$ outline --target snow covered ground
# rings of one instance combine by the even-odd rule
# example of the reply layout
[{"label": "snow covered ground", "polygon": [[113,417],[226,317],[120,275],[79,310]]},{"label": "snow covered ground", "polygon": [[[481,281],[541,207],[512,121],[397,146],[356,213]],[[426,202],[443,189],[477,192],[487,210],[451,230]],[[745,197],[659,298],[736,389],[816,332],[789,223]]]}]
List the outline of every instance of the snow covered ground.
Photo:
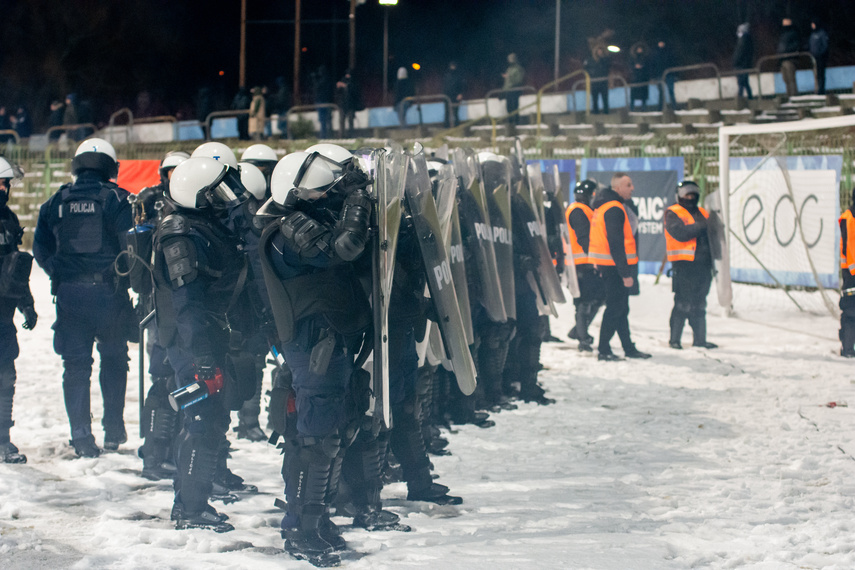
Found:
[{"label": "snow covered ground", "polygon": [[[855,568],[855,363],[838,358],[837,323],[828,316],[801,316],[789,310],[746,313],[747,320],[725,318],[710,310],[709,339],[722,345],[715,351],[667,349],[667,324],[671,303],[670,284],[642,278],[642,296],[631,299],[631,325],[638,347],[655,355],[651,360],[601,363],[576,351],[575,344],[545,344],[541,380],[557,404],[546,407],[527,405],[495,415],[495,428],[460,427],[450,436],[452,456],[433,458],[441,480],[464,498],[463,506],[430,508],[406,501],[403,483],[383,490],[387,506],[413,527],[412,533],[345,531],[348,541],[362,556],[345,560],[343,567],[360,569],[427,568],[575,568],[618,569],[745,568],[760,569]],[[61,362],[52,349],[53,308],[46,277],[36,268],[32,279],[41,321],[34,332],[21,331],[13,440],[29,458],[27,465],[0,465],[0,568],[310,568],[282,553],[274,499],[281,496],[280,457],[271,445],[235,440],[232,469],[262,490],[260,495],[218,509],[230,515],[235,532],[175,531],[168,521],[172,486],[139,478],[136,362],[134,349],[126,412],[130,443],[97,459],[74,459],[61,392]],[[552,331],[562,338],[573,321],[571,305],[553,322]],[[100,445],[100,392],[95,381],[92,393],[95,432]],[[683,345],[691,344],[688,327]]]}]

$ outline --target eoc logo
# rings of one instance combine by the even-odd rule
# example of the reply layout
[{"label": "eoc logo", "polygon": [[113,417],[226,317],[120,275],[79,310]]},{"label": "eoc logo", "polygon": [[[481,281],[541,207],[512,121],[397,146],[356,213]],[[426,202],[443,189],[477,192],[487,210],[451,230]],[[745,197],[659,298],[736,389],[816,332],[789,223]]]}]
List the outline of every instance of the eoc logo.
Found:
[{"label": "eoc logo", "polygon": [[438,286],[438,290],[442,290],[444,286],[451,283],[451,273],[448,261],[443,261],[441,264],[433,267],[433,272]]}]

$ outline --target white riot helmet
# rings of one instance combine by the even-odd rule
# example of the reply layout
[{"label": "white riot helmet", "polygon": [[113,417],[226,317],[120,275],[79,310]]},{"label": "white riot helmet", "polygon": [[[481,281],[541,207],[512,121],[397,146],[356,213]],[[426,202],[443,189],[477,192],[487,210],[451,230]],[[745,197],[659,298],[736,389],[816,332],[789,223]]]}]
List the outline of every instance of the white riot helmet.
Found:
[{"label": "white riot helmet", "polygon": [[164,185],[167,185],[169,181],[169,172],[175,168],[179,164],[190,158],[189,154],[183,151],[171,151],[162,159],[158,170],[161,180]]},{"label": "white riot helmet", "polygon": [[240,171],[240,178],[243,185],[250,194],[258,200],[264,200],[267,190],[267,181],[263,173],[258,167],[251,163],[243,161],[239,163]]},{"label": "white riot helmet", "polygon": [[259,162],[266,163],[270,162],[274,164],[278,162],[279,158],[274,150],[267,145],[258,143],[250,146],[242,153],[240,162],[246,162],[260,166]]},{"label": "white riot helmet", "polygon": [[19,179],[23,177],[23,170],[18,165],[14,165],[3,157],[0,157],[0,179]]},{"label": "white riot helmet", "polygon": [[238,169],[238,162],[234,153],[227,145],[219,142],[212,141],[204,143],[195,149],[191,155],[192,158],[201,157],[208,157],[223,163],[236,170]]},{"label": "white riot helmet", "polygon": [[114,147],[110,143],[103,139],[99,138],[91,138],[82,142],[79,146],[72,161],[72,174],[77,177],[83,170],[94,170],[100,172],[109,179],[117,178],[119,165]]},{"label": "white riot helmet", "polygon": [[218,208],[237,204],[246,199],[246,191],[241,183],[239,174],[236,169],[227,167],[225,163],[209,157],[192,157],[177,165],[173,172],[168,191],[169,195],[173,202],[182,207],[192,209],[203,209],[210,206]]},{"label": "white riot helmet", "polygon": [[349,162],[353,157],[352,153],[341,146],[329,143],[321,143],[310,146],[306,151],[308,153],[316,152],[320,154],[331,161],[343,166]]},{"label": "white riot helmet", "polygon": [[293,192],[294,198],[309,201],[315,200],[323,196],[338,181],[329,163],[324,160],[318,160],[319,153],[296,152],[287,155],[279,161],[273,172],[271,180],[271,189],[273,201],[280,205],[284,205],[289,195]]}]

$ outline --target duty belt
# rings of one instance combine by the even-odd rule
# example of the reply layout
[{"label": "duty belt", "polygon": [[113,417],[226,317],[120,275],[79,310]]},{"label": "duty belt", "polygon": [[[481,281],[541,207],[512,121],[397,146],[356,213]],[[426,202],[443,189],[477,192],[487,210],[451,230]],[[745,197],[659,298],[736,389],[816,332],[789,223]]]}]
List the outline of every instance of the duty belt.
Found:
[{"label": "duty belt", "polygon": [[841,295],[845,297],[847,296],[851,296],[855,295],[855,287],[850,287],[852,288],[848,288],[841,291]]},{"label": "duty belt", "polygon": [[93,274],[80,274],[70,277],[61,279],[64,282],[84,283],[93,284],[101,284],[109,282],[104,278],[103,273],[95,273]]}]

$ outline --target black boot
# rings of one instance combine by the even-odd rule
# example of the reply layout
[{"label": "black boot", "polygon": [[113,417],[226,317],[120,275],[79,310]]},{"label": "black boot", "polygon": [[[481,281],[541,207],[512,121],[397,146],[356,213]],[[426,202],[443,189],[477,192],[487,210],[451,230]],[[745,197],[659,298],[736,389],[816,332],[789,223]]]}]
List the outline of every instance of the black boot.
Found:
[{"label": "black boot", "polygon": [[281,524],[281,533],[285,541],[285,550],[295,558],[307,560],[316,565],[337,565],[339,558],[333,551],[333,546],[321,537],[319,529],[320,522],[326,511],[326,499],[332,461],[339,451],[340,443],[336,436],[330,436],[320,441],[313,437],[311,441],[297,439],[286,442],[283,466],[283,474],[286,484],[287,513]]},{"label": "black boot", "polygon": [[142,420],[144,439],[144,443],[141,449],[143,460],[142,476],[151,480],[172,479],[176,472],[176,466],[170,459],[179,415],[171,408],[168,399],[172,377],[152,377],[152,386],[149,391],[144,404]]},{"label": "black boot", "polygon": [[16,372],[13,363],[9,363],[0,373],[0,462],[5,463],[26,463],[26,456],[20,453],[17,447],[10,442],[9,432],[14,423],[12,420],[12,415],[13,401],[16,377]]},{"label": "black boot", "polygon": [[703,310],[696,310],[689,316],[689,323],[693,331],[693,346],[711,349],[717,348],[717,345],[706,340],[706,326],[705,309]]},{"label": "black boot", "polygon": [[408,500],[433,502],[439,504],[462,504],[462,498],[448,495],[448,487],[434,483],[430,471],[430,462],[427,455],[419,426],[413,410],[417,399],[413,396],[402,404],[393,408],[393,416],[396,422],[390,433],[390,448],[401,465],[404,479],[407,483],[408,491]]},{"label": "black boot", "polygon": [[841,319],[841,326],[839,336],[842,346],[840,354],[844,357],[851,358],[855,357],[855,318],[843,316]]},{"label": "black boot", "polygon": [[670,335],[669,346],[674,349],[682,349],[681,339],[687,315],[676,303],[670,315]]},{"label": "black boot", "polygon": [[219,533],[231,531],[235,528],[226,522],[208,503],[208,499],[211,494],[216,467],[219,442],[216,435],[191,433],[185,430],[179,435],[177,450],[177,471],[174,483],[176,493],[173,511],[176,529],[202,528],[212,530]]},{"label": "black boot", "polygon": [[261,357],[260,362],[256,361],[256,387],[253,397],[245,401],[238,413],[238,425],[235,429],[238,439],[247,439],[254,442],[265,441],[268,439],[266,435],[261,428],[259,422],[261,393],[265,363],[264,357]]}]

